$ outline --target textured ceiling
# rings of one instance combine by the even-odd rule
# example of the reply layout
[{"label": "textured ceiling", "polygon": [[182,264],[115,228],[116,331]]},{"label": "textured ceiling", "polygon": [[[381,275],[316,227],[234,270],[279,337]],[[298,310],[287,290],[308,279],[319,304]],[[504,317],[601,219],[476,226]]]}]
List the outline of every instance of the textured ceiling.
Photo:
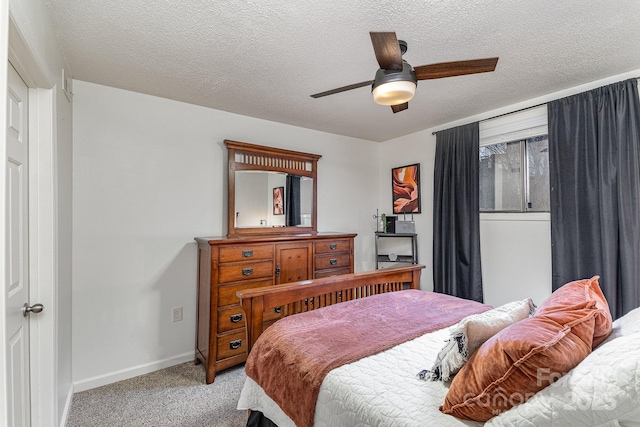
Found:
[{"label": "textured ceiling", "polygon": [[[403,0],[385,1],[357,0],[341,1],[279,0],[217,1],[197,0],[47,0],[73,78],[167,98],[249,116],[374,141],[384,141],[472,115],[620,73],[640,69],[640,2],[636,0],[546,0],[542,1],[520,0]],[[396,31],[398,38],[408,41],[409,49],[403,58],[414,66],[439,62],[500,56],[496,72],[419,82],[416,94],[407,110],[394,115],[390,108],[374,104],[368,86],[315,100],[308,95],[373,78],[377,67],[368,31]]]}]

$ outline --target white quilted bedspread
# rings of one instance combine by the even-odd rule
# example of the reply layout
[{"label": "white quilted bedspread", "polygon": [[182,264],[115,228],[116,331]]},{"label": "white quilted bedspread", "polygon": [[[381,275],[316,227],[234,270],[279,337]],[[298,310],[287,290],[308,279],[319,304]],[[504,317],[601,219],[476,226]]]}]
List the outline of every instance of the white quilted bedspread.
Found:
[{"label": "white quilted bedspread", "polygon": [[448,327],[398,346],[381,353],[333,370],[325,379],[321,388],[316,411],[315,426],[395,426],[399,427],[418,426],[479,426],[483,423],[464,422],[449,415],[442,414],[437,408],[443,403],[447,390],[444,383],[420,380],[415,377],[418,372],[431,367],[449,334]]},{"label": "white quilted bedspread", "polygon": [[[319,393],[314,424],[317,427],[342,426],[436,426],[440,427],[459,426],[480,426],[484,423],[465,421],[441,413],[438,409],[448,391],[444,383],[418,380],[415,375],[421,370],[430,368],[449,334],[447,328],[423,336],[383,352],[333,370],[326,376]],[[606,426],[640,427],[640,308],[614,323],[613,334],[577,367],[555,383],[538,393],[527,402],[488,421],[486,427],[525,426],[567,426],[571,427]],[[260,410],[280,427],[294,426],[293,423],[253,380],[247,378],[237,408]]]},{"label": "white quilted bedspread", "polygon": [[[441,382],[422,381],[416,378],[417,373],[432,366],[449,333],[447,328],[423,336],[380,353],[340,367],[329,372],[321,386],[316,407],[314,426],[318,427],[333,426],[442,426],[481,426],[482,423],[463,421],[441,413],[438,408],[444,400],[447,389]],[[256,383],[248,379],[240,398],[238,409],[255,409],[260,410],[280,427],[295,426],[272,401],[265,404],[264,397],[268,398]]]}]

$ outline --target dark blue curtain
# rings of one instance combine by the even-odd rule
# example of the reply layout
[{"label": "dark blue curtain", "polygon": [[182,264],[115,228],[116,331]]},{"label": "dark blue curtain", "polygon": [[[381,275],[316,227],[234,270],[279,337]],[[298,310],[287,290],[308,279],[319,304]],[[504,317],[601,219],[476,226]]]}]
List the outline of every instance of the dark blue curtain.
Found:
[{"label": "dark blue curtain", "polygon": [[433,265],[434,291],[477,301],[483,302],[480,252],[479,193],[479,122],[442,131],[436,133],[437,142],[436,147],[434,181]]},{"label": "dark blue curtain", "polygon": [[552,256],[552,275],[553,291],[569,281],[601,275],[600,284],[615,320],[640,304],[640,104],[636,79],[632,79],[548,103]]},{"label": "dark blue curtain", "polygon": [[286,222],[286,226],[297,226],[301,224],[301,209],[300,184],[301,180],[299,176],[292,175],[288,174],[286,179],[285,202]]}]

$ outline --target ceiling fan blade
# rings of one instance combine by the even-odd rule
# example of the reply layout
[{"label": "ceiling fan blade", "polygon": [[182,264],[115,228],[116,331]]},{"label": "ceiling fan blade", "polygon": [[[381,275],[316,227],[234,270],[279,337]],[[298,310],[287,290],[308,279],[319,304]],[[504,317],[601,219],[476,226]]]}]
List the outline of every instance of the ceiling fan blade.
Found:
[{"label": "ceiling fan blade", "polygon": [[405,102],[405,103],[391,106],[393,113],[397,113],[404,110],[408,109],[408,102]]},{"label": "ceiling fan blade", "polygon": [[310,95],[310,96],[314,98],[318,98],[350,90],[366,86],[369,86],[373,84],[373,80],[367,81],[354,84],[334,89],[319,93]]},{"label": "ceiling fan blade", "polygon": [[402,64],[402,56],[399,44],[395,32],[370,32],[370,35],[377,61],[382,69],[389,70],[401,71],[403,67]]},{"label": "ceiling fan blade", "polygon": [[499,58],[495,57],[473,60],[459,61],[439,63],[414,67],[414,70],[417,80],[435,79],[462,75],[489,72],[494,71]]}]

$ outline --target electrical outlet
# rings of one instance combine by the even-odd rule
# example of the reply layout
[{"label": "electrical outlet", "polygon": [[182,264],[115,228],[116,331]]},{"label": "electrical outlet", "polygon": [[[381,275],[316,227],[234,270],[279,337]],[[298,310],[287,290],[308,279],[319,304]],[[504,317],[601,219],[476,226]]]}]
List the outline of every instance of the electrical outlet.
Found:
[{"label": "electrical outlet", "polygon": [[183,320],[183,307],[181,306],[179,307],[174,307],[172,310],[172,321],[174,322],[178,322]]}]

